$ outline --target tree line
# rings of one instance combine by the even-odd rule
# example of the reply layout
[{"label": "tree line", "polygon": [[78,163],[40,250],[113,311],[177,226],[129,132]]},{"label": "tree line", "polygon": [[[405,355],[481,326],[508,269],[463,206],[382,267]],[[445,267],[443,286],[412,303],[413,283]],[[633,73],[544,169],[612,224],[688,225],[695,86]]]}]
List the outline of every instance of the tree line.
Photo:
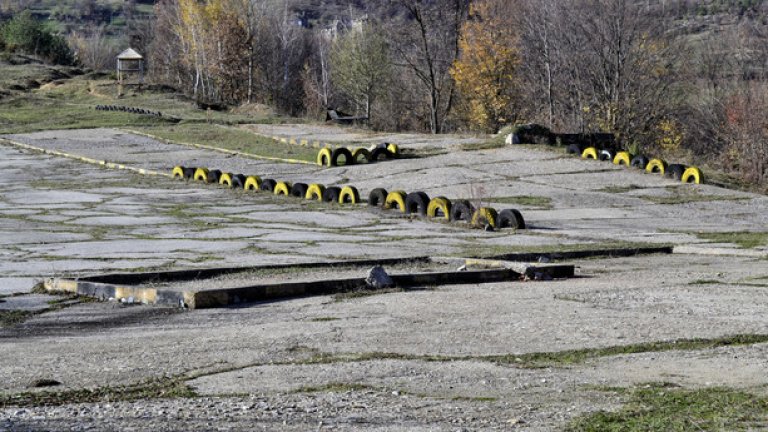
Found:
[{"label": "tree line", "polygon": [[[629,150],[717,166],[752,184],[768,184],[768,26],[768,6],[761,0],[387,0],[351,3],[345,14],[316,21],[294,0],[157,0],[152,25],[135,26],[132,44],[147,56],[152,79],[173,86],[202,102],[232,105],[247,103],[267,104],[288,115],[323,118],[328,107],[369,118],[369,125],[376,130],[441,132],[472,131],[494,133],[514,124],[537,123],[558,132],[586,133],[605,132],[614,134],[621,146]],[[79,59],[89,50],[99,52],[97,43],[80,40]]]}]

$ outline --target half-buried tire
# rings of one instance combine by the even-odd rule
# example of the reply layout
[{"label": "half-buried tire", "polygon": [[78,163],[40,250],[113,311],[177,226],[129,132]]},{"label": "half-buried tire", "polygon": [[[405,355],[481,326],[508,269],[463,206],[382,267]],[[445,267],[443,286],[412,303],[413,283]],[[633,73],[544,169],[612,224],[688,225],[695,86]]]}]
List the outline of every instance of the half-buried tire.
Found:
[{"label": "half-buried tire", "polygon": [[639,155],[632,158],[631,163],[630,162],[631,167],[637,168],[643,170],[645,170],[650,160],[646,157],[641,155]]},{"label": "half-buried tire", "polygon": [[681,181],[682,177],[685,172],[687,168],[685,165],[679,164],[670,164],[667,168],[665,175],[674,179]]},{"label": "half-buried tire", "polygon": [[407,214],[417,214],[421,216],[426,216],[430,200],[429,196],[423,192],[419,191],[410,193],[406,196],[405,205]]},{"label": "half-buried tire", "polygon": [[522,215],[518,210],[514,209],[505,209],[498,213],[497,224],[499,228],[525,229],[526,227],[524,219]]},{"label": "half-buried tire", "polygon": [[346,148],[342,147],[334,149],[331,155],[331,166],[339,166],[339,160],[342,156],[344,159],[344,165],[350,165],[354,164],[354,160],[351,152]]},{"label": "half-buried tire", "polygon": [[328,148],[323,148],[319,150],[317,158],[317,164],[321,166],[331,166],[331,150]]},{"label": "half-buried tire", "polygon": [[339,199],[341,192],[341,188],[336,186],[330,186],[332,187],[327,187],[323,193],[322,200],[323,202],[334,203],[339,203]]},{"label": "half-buried tire", "polygon": [[232,176],[232,183],[231,185],[233,189],[244,189],[245,184],[246,180],[246,176],[242,174],[236,174]]},{"label": "half-buried tire", "polygon": [[193,179],[197,168],[193,167],[186,167],[188,168],[184,168],[183,173],[184,179],[190,180]]},{"label": "half-buried tire", "polygon": [[581,146],[578,144],[573,143],[575,144],[571,144],[567,147],[566,152],[568,154],[572,154],[581,155],[583,150]]},{"label": "half-buried tire", "polygon": [[291,196],[299,198],[305,198],[308,189],[308,185],[304,183],[294,183],[291,188]]},{"label": "half-buried tire", "polygon": [[433,218],[443,218],[450,221],[451,215],[451,209],[452,205],[450,200],[444,197],[440,196],[430,200],[427,210],[427,216]]},{"label": "half-buried tire", "polygon": [[196,181],[200,181],[207,182],[208,178],[209,170],[206,168],[198,167],[200,168],[196,168],[194,175],[194,180]]},{"label": "half-buried tire", "polygon": [[698,167],[688,167],[684,172],[681,179],[682,183],[691,183],[700,184],[703,177]]},{"label": "half-buried tire", "polygon": [[185,179],[184,173],[186,168],[182,166],[175,166],[172,171],[172,177],[175,178]]},{"label": "half-buried tire", "polygon": [[489,224],[492,228],[497,228],[497,223],[498,215],[495,209],[488,207],[481,207],[475,211],[472,217],[471,225],[475,227],[482,228]]},{"label": "half-buried tire", "polygon": [[368,200],[368,205],[375,207],[384,207],[388,193],[385,189],[381,188],[375,188],[369,193]]},{"label": "half-buried tire", "polygon": [[209,171],[207,178],[207,182],[210,183],[218,184],[220,178],[222,174],[221,170],[216,169],[214,170]]},{"label": "half-buried tire", "polygon": [[371,154],[369,150],[365,148],[356,148],[352,153],[352,158],[355,163],[366,163],[371,161]]},{"label": "half-buried tire", "polygon": [[658,173],[664,175],[667,168],[667,164],[664,160],[655,158],[650,160],[646,167],[646,172],[651,173]]},{"label": "half-buried tire", "polygon": [[359,190],[353,186],[346,186],[341,189],[338,203],[343,204],[356,204],[360,202]]},{"label": "half-buried tire", "polygon": [[389,160],[393,158],[392,154],[389,150],[385,148],[377,147],[371,153],[370,162],[377,162],[381,160]]},{"label": "half-buried tire", "polygon": [[305,199],[309,200],[313,200],[322,201],[325,189],[325,186],[320,184],[310,184],[305,195]]},{"label": "half-buried tire", "polygon": [[615,156],[612,162],[616,165],[624,165],[628,167],[631,165],[631,161],[633,158],[631,154],[625,151],[619,151]]},{"label": "half-buried tire", "polygon": [[259,176],[255,175],[247,176],[243,187],[246,190],[254,190],[258,191],[261,190],[262,180]]},{"label": "half-buried tire", "polygon": [[219,179],[219,184],[232,188],[232,173],[222,173]]},{"label": "half-buried tire", "polygon": [[405,202],[406,198],[406,193],[403,191],[393,191],[388,193],[385,202],[384,209],[390,209],[395,208],[402,213],[406,213],[406,206]]},{"label": "half-buried tire", "polygon": [[274,192],[274,189],[277,183],[274,179],[270,179],[269,178],[262,180],[261,189],[263,191],[270,192],[270,193]]},{"label": "half-buried tire", "polygon": [[453,202],[451,210],[451,221],[460,221],[471,222],[474,212],[474,208],[469,201],[465,200],[461,200]]},{"label": "half-buried tire", "polygon": [[292,187],[290,183],[284,181],[280,181],[275,184],[273,191],[274,195],[279,195],[290,196]]}]

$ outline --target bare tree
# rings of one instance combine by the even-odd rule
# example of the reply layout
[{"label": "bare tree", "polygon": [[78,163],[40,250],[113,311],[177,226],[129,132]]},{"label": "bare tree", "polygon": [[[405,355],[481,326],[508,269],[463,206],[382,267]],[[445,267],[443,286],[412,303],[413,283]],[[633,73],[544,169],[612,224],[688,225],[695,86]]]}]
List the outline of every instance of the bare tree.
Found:
[{"label": "bare tree", "polygon": [[459,53],[458,39],[461,26],[466,17],[468,9],[468,0],[437,0],[429,2],[418,0],[389,0],[395,18],[389,24],[388,29],[397,66],[405,69],[412,73],[420,84],[420,88],[426,97],[429,116],[428,122],[430,131],[434,133],[442,132],[445,121],[452,108],[454,101],[454,86],[449,70]]}]

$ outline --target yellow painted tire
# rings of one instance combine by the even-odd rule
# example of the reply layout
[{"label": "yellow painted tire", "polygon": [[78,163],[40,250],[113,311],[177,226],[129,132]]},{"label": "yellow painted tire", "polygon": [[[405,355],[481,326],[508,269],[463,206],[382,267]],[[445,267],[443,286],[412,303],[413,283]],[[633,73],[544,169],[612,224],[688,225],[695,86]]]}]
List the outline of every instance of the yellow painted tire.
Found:
[{"label": "yellow painted tire", "polygon": [[278,181],[273,189],[273,193],[276,195],[282,195],[289,196],[291,191],[292,186],[290,183],[283,181]]},{"label": "yellow painted tire", "polygon": [[331,155],[332,157],[331,150],[328,148],[323,148],[318,152],[317,159],[317,164],[321,166],[326,166],[330,167],[331,165]]},{"label": "yellow painted tire", "polygon": [[254,175],[246,177],[244,184],[244,189],[247,190],[252,190],[259,191],[261,188],[262,183],[262,179],[259,176],[255,175]]},{"label": "yellow painted tire", "polygon": [[498,215],[495,209],[487,207],[481,207],[474,212],[471,223],[473,226],[482,228],[487,222],[491,227],[496,228],[497,225]]},{"label": "yellow painted tire", "polygon": [[[440,197],[436,197],[430,200],[427,210],[428,217],[432,218],[441,217],[445,219],[446,221],[450,221],[451,200],[441,196]],[[438,216],[438,210],[442,212],[442,216]]]},{"label": "yellow painted tire", "polygon": [[646,167],[646,172],[651,173],[658,173],[664,175],[667,167],[667,163],[661,159],[651,159]]},{"label": "yellow painted tire", "polygon": [[312,200],[322,201],[323,195],[325,190],[325,186],[318,184],[309,184],[305,197],[305,199]]},{"label": "yellow painted tire", "polygon": [[589,147],[585,149],[584,149],[581,156],[584,159],[588,159],[590,158],[596,160],[598,159],[598,154],[597,150],[593,147]]},{"label": "yellow painted tire", "polygon": [[399,156],[400,154],[400,150],[397,144],[390,144],[388,145],[387,146],[387,150],[388,150],[395,156]]},{"label": "yellow painted tire", "polygon": [[226,186],[231,188],[232,186],[232,178],[233,174],[231,173],[222,173],[219,179],[219,184],[222,185],[226,185]]},{"label": "yellow painted tire", "polygon": [[197,168],[194,175],[194,180],[199,181],[207,182],[209,170],[206,168]]},{"label": "yellow painted tire", "polygon": [[613,160],[614,165],[624,165],[628,167],[630,167],[633,156],[629,153],[625,151],[622,151],[617,153]]},{"label": "yellow painted tire", "polygon": [[352,158],[355,162],[356,163],[360,163],[360,156],[364,157],[364,162],[370,162],[371,156],[371,154],[369,150],[364,148],[356,148],[352,153]]},{"label": "yellow painted tire", "polygon": [[384,209],[391,209],[396,206],[398,210],[402,213],[406,213],[406,207],[405,203],[406,197],[406,193],[401,190],[389,192],[385,200]]},{"label": "yellow painted tire", "polygon": [[182,166],[175,166],[172,171],[172,176],[173,178],[177,178],[184,179],[184,167]]},{"label": "yellow painted tire", "polygon": [[356,204],[360,202],[359,190],[353,186],[344,186],[341,190],[339,197],[339,204]]},{"label": "yellow painted tire", "polygon": [[700,170],[696,167],[688,167],[684,172],[680,180],[684,183],[691,183],[700,184],[703,177]]}]

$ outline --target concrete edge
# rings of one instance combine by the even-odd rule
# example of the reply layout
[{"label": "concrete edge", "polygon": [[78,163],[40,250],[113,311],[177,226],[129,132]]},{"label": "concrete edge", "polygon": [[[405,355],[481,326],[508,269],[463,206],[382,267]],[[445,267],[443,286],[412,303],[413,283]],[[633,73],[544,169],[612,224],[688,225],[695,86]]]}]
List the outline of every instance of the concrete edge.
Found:
[{"label": "concrete edge", "polygon": [[[340,293],[362,288],[367,286],[364,278],[348,278],[301,282],[256,285],[205,291],[178,291],[77,280],[59,279],[50,279],[45,282],[46,289],[53,291],[66,291],[80,295],[98,298],[104,300],[111,299],[149,304],[158,304],[187,307],[193,309],[221,307],[236,304]],[[524,275],[509,269],[476,270],[475,271],[422,273],[391,276],[398,288],[409,288],[420,286],[488,283],[520,280]]]},{"label": "concrete edge", "polygon": [[175,282],[209,278],[226,274],[239,273],[251,271],[283,269],[308,269],[333,266],[362,266],[389,265],[412,263],[426,263],[432,260],[427,256],[416,256],[414,257],[335,261],[326,261],[289,264],[277,264],[258,266],[212,268],[135,273],[118,273],[95,275],[77,278],[77,281],[109,284],[130,285],[153,282]]},{"label": "concrete edge", "polygon": [[495,260],[525,262],[536,262],[543,258],[554,260],[569,259],[576,259],[598,257],[627,257],[641,255],[664,254],[672,254],[674,250],[674,246],[650,246],[648,247],[626,248],[598,249],[577,251],[542,253],[517,253],[498,255],[487,258],[487,260]]},{"label": "concrete edge", "polygon": [[172,178],[172,174],[142,168],[138,168],[111,162],[104,160],[99,160],[82,156],[54,150],[46,149],[22,143],[5,138],[0,138],[0,143],[4,143],[18,148],[71,159],[81,162],[102,166],[107,168],[125,170],[144,175],[151,175]]}]

